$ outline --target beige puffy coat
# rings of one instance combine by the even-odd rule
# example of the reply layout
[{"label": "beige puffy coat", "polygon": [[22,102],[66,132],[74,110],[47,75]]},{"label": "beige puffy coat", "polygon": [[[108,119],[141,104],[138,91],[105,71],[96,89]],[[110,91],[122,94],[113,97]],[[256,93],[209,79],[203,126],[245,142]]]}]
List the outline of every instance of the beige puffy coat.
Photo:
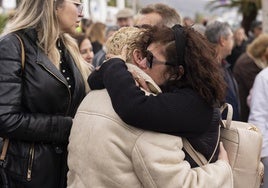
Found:
[{"label": "beige puffy coat", "polygon": [[[180,137],[164,134],[146,131],[129,126],[122,121],[114,111],[108,94],[106,90],[96,90],[90,92],[85,98],[81,104],[76,114],[70,136],[68,163],[69,168],[68,177],[68,188],[97,188],[101,187],[112,188],[139,188],[143,187],[150,188],[233,188],[232,170],[227,162],[220,160],[214,163],[205,166],[201,168],[191,168],[188,162],[183,160],[185,155],[182,149],[182,141]],[[155,91],[160,91],[159,87],[153,82],[151,78],[142,71],[133,65],[128,65],[129,69],[134,69],[138,72],[153,86]]]}]

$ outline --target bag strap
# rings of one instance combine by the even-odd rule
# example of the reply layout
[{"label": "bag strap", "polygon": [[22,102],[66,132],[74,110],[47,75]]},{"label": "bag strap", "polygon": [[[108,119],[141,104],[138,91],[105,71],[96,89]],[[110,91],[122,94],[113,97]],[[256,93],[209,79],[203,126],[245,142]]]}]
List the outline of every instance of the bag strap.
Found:
[{"label": "bag strap", "polygon": [[182,138],[183,143],[183,147],[185,150],[190,156],[198,165],[198,166],[202,166],[206,164],[207,164],[208,161],[207,160],[200,152],[196,151],[190,143],[186,138]]},{"label": "bag strap", "polygon": [[[18,39],[20,43],[21,49],[21,62],[22,70],[24,70],[25,62],[25,52],[23,42],[21,38],[20,38],[18,34],[15,34],[15,35]],[[6,156],[7,151],[9,143],[9,139],[8,138],[4,138],[3,141],[3,146],[2,151],[0,157],[0,161],[4,161]]]},{"label": "bag strap", "polygon": [[25,51],[23,42],[21,38],[18,34],[15,34],[15,35],[20,42],[21,48],[21,58],[22,70],[24,70],[25,62]]},{"label": "bag strap", "polygon": [[226,108],[227,110],[227,115],[226,120],[224,123],[221,119],[220,123],[222,127],[223,126],[225,128],[230,129],[231,124],[233,115],[233,110],[232,105],[231,105],[227,103],[226,103],[220,107],[222,108],[220,110],[222,115],[222,113]]},{"label": "bag strap", "polygon": [[208,164],[212,159],[216,152],[220,139],[220,128],[221,126],[225,128],[230,129],[233,113],[233,109],[231,105],[227,103],[223,104],[220,109],[221,114],[227,107],[227,117],[225,122],[221,120],[220,119],[220,124],[219,128],[218,133],[217,143],[214,149],[213,153],[208,161],[207,160],[202,154],[194,149],[190,143],[186,138],[182,138],[183,144],[183,146],[185,150],[198,165],[201,166]]},{"label": "bag strap", "polygon": [[214,150],[209,160],[206,159],[200,152],[196,151],[190,143],[186,138],[182,138],[183,144],[183,146],[185,150],[198,165],[198,166],[202,166],[207,164],[210,163],[217,150],[218,144],[219,146],[220,136],[220,127],[219,125],[218,131],[218,135],[217,142],[215,146]]},{"label": "bag strap", "polygon": [[1,161],[4,161],[6,156],[7,150],[9,143],[9,139],[5,138],[7,139],[4,139],[3,144],[3,146],[0,158]]}]

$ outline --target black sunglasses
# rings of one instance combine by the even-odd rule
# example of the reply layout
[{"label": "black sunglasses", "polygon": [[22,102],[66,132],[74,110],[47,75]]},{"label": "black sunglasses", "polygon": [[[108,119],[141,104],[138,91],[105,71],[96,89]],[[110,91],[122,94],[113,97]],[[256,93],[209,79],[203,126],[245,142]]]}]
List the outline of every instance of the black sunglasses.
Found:
[{"label": "black sunglasses", "polygon": [[167,62],[153,61],[154,60],[154,56],[151,51],[147,50],[145,52],[145,56],[147,61],[146,62],[147,67],[152,68],[152,64],[155,63],[167,65],[171,66],[175,66],[176,65],[170,62]]}]

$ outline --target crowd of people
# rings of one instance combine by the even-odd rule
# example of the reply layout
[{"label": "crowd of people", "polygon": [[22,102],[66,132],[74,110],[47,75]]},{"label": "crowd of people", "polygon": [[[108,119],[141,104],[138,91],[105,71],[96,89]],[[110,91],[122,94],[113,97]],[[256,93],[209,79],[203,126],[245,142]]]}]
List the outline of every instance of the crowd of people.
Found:
[{"label": "crowd of people", "polygon": [[[268,140],[267,135],[268,109],[265,104],[268,100],[267,90],[268,86],[268,34],[262,33],[261,22],[257,21],[252,22],[250,33],[246,34],[242,27],[232,28],[228,23],[217,21],[195,23],[190,17],[182,17],[174,8],[162,3],[153,3],[141,8],[136,15],[131,9],[127,8],[118,11],[115,26],[83,18],[83,3],[79,0],[22,0],[15,14],[6,26],[0,40],[0,136],[2,141],[9,139],[7,153],[4,160],[0,165],[0,184],[11,188],[32,187],[48,188],[129,187],[196,187],[233,188],[233,174],[229,163],[228,154],[219,139],[219,121],[226,118],[226,112],[220,113],[220,107],[225,103],[231,104],[234,110],[233,120],[251,122],[261,130],[263,138],[262,162],[268,172]],[[183,146],[185,139],[210,162],[200,167]],[[268,173],[265,172],[263,188],[268,188]]]}]

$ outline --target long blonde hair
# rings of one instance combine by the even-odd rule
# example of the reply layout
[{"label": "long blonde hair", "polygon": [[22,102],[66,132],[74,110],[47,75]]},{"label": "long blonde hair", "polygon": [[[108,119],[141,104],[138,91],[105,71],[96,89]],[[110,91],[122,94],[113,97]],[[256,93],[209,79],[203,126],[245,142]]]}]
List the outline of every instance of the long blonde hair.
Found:
[{"label": "long blonde hair", "polygon": [[60,55],[57,49],[56,44],[57,39],[60,38],[62,39],[67,49],[71,55],[75,62],[83,77],[85,84],[86,92],[90,91],[87,82],[88,75],[89,75],[91,70],[86,67],[83,59],[81,56],[75,40],[68,34],[60,34],[59,26],[56,14],[56,7],[62,4],[65,0],[22,0],[13,18],[7,25],[5,29],[4,34],[15,32],[22,29],[30,28],[34,28],[38,33],[38,39],[37,43],[40,48],[47,54],[52,63],[58,68],[59,68]]}]

